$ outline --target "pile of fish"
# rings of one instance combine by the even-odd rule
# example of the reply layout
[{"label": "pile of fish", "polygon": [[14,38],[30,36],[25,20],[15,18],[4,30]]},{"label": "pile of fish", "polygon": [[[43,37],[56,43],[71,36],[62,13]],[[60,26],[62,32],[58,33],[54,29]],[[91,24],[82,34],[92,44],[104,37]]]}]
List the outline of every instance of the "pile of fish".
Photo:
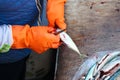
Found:
[{"label": "pile of fish", "polygon": [[103,52],[98,52],[94,54],[85,60],[78,70],[74,76],[72,80],[116,80],[120,75],[120,51],[101,51]]}]

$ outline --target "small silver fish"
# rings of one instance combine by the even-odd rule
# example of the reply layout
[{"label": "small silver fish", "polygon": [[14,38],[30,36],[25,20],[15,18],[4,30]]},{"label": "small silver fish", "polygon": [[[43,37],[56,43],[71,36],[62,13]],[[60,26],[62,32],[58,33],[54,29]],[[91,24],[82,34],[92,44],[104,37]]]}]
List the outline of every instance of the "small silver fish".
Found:
[{"label": "small silver fish", "polygon": [[[85,80],[106,80],[110,77],[109,76],[105,77],[107,76],[102,77],[105,79],[101,79],[99,78],[100,74],[99,71],[100,73],[101,67],[102,69],[105,65],[107,63],[117,56],[118,54],[119,56],[120,52],[118,51],[110,53],[109,53],[102,57],[101,60],[97,61],[99,62],[95,62],[97,63],[93,65],[88,72],[88,74],[86,76]],[[98,75],[99,75],[99,76],[98,77]],[[96,78],[96,76],[97,76],[97,77]]]},{"label": "small silver fish", "polygon": [[115,52],[107,54],[99,61],[98,62],[94,70],[94,77],[97,73],[106,63],[114,58],[120,54],[120,52],[119,51],[115,51]]},{"label": "small silver fish", "polygon": [[[80,56],[87,57],[86,55],[82,55],[79,50],[78,48],[70,36],[65,32],[60,32],[59,35],[60,33],[60,37],[63,42],[71,49],[78,53]],[[57,29],[57,32],[62,31],[59,29]]]},{"label": "small silver fish", "polygon": [[[83,62],[80,66],[76,73],[75,74],[72,80],[85,80],[86,75],[87,75],[91,68],[92,66],[93,68],[94,63],[95,65],[97,61],[101,61],[100,60],[103,56],[109,52],[112,52],[110,51],[103,51],[99,52],[93,53],[94,54],[90,56],[84,61]],[[89,63],[89,64],[88,65],[88,63]],[[86,68],[86,66],[87,66],[87,67]]]},{"label": "small silver fish", "polygon": [[88,72],[87,77],[86,75],[85,80],[93,80],[94,79],[93,76],[94,70],[96,66],[96,64],[94,64],[90,70]]},{"label": "small silver fish", "polygon": [[101,78],[102,79],[109,79],[110,77],[111,76],[118,70],[120,69],[120,60],[114,60],[116,61],[112,61],[106,64],[99,72],[101,74],[96,78],[99,79]]}]

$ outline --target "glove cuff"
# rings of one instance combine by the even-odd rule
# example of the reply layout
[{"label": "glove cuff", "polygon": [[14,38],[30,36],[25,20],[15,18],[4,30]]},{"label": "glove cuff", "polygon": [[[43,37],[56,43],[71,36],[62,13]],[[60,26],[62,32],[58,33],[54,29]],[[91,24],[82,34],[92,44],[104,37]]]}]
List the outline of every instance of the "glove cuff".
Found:
[{"label": "glove cuff", "polygon": [[11,48],[19,49],[22,48],[28,48],[29,44],[29,41],[27,37],[28,35],[29,29],[30,31],[30,26],[28,25],[23,26],[21,25],[12,25],[12,29],[13,41],[14,41]]}]

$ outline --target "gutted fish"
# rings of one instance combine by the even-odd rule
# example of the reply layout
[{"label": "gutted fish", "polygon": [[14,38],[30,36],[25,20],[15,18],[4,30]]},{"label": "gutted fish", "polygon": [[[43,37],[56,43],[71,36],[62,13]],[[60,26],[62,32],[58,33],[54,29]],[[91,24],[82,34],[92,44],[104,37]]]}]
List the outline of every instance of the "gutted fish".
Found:
[{"label": "gutted fish", "polygon": [[[73,80],[116,80],[115,79],[119,74],[120,76],[120,51],[109,51],[107,52],[100,52],[93,56],[88,58],[85,62],[82,62],[84,63],[80,66],[79,70],[78,70],[73,78]],[[84,76],[84,79],[83,78]]]}]

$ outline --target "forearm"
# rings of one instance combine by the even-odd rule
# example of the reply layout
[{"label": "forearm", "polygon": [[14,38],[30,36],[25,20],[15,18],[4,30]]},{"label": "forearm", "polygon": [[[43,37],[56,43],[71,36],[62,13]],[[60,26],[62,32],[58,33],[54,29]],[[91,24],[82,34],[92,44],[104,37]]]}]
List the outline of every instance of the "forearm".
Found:
[{"label": "forearm", "polygon": [[[0,40],[1,38],[0,42],[1,44],[0,46],[2,51],[1,52],[5,51],[4,52],[10,51],[9,50],[10,48],[14,49],[18,49],[29,48],[33,50],[38,53],[41,53],[45,51],[50,48],[57,48],[60,44],[60,39],[59,35],[55,35],[51,32],[54,31],[55,31],[54,28],[46,26],[42,27],[44,26],[40,27],[42,26],[34,26],[30,27],[29,25],[5,25],[3,29],[2,25],[0,28],[0,32],[2,33],[0,37],[1,37]],[[7,43],[8,48],[7,46],[7,51],[6,48],[4,50],[4,45],[5,47]]]},{"label": "forearm", "polygon": [[9,51],[10,48],[13,43],[12,32],[12,30],[11,25],[0,25],[0,53],[6,52]]},{"label": "forearm", "polygon": [[[0,25],[0,53],[7,52],[8,52],[11,47],[14,47],[15,44],[17,46],[16,49],[27,48],[27,44],[25,38],[26,40],[27,29],[28,31],[30,27],[29,26],[29,25],[24,26],[24,27],[21,25],[9,25],[3,24],[5,25]],[[23,45],[24,45],[24,47],[19,47]],[[25,42],[20,42],[23,41]],[[17,28],[18,27],[20,28]]]}]

